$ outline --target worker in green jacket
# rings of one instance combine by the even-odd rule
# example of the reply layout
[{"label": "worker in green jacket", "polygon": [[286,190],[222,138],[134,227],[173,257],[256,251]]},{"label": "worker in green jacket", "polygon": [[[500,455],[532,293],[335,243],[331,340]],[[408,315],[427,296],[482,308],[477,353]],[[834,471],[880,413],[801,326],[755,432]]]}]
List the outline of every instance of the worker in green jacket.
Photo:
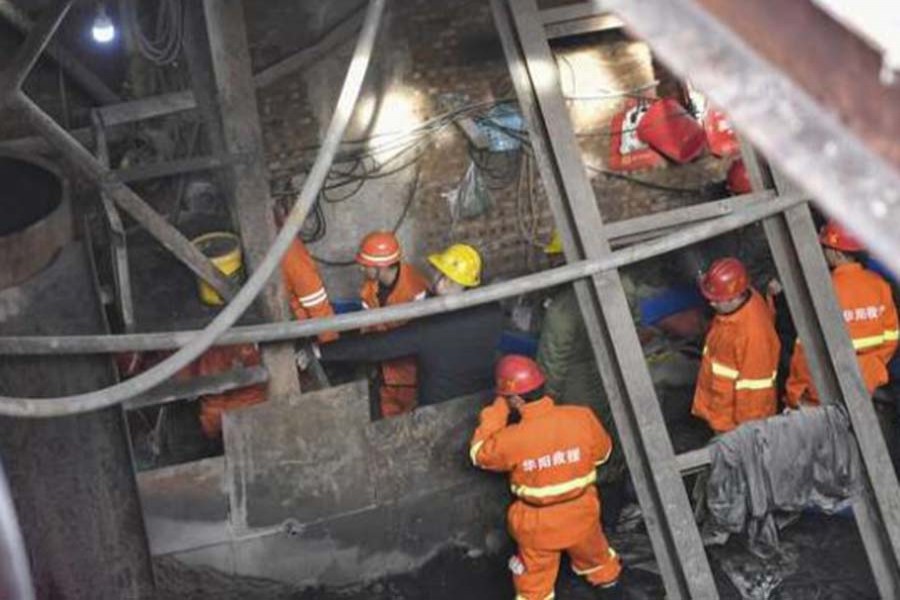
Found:
[{"label": "worker in green jacket", "polygon": [[[617,520],[622,501],[612,501],[614,496],[623,496],[627,468],[609,404],[573,286],[565,285],[555,291],[545,304],[546,309],[541,327],[537,356],[537,361],[545,375],[547,393],[562,403],[587,404],[597,412],[604,427],[613,439],[613,450],[609,460],[599,474],[598,479],[604,499],[604,525],[613,526]],[[552,262],[563,260],[562,249],[557,233],[544,250]]]}]

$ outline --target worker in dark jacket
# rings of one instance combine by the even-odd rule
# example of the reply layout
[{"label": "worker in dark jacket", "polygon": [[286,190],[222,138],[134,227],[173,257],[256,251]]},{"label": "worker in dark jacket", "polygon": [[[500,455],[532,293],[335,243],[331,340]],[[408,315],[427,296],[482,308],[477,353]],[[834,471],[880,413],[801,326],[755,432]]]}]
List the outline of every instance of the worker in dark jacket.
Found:
[{"label": "worker in dark jacket", "polygon": [[[622,481],[625,474],[625,458],[619,446],[618,434],[594,354],[574,288],[570,285],[565,285],[555,291],[545,304],[546,310],[538,344],[537,361],[547,378],[547,392],[563,404],[583,404],[592,408],[599,414],[603,426],[613,439],[613,452],[600,475],[600,484]],[[549,244],[544,247],[544,252],[550,260],[551,265],[564,263],[562,243],[558,232],[554,232]],[[617,511],[609,511],[610,518]],[[611,499],[616,494],[610,492]],[[614,500],[611,504],[618,505]]]},{"label": "worker in dark jacket", "polygon": [[[364,361],[379,362],[412,355],[417,360],[419,381],[417,402],[419,406],[434,404],[476,392],[491,389],[493,382],[492,366],[502,330],[502,313],[498,304],[489,304],[415,320],[388,332],[343,339],[314,349],[323,361]],[[480,284],[482,258],[474,247],[457,243],[439,254],[429,256],[429,262],[438,271],[433,290],[436,295],[443,296],[461,293]],[[303,358],[298,355],[298,363],[302,368]]]}]

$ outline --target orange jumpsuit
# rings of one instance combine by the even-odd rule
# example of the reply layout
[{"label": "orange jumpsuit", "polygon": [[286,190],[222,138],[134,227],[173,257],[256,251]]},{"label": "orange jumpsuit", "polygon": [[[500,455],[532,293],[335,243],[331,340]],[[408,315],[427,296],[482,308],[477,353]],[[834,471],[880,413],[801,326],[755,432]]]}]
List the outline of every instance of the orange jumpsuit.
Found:
[{"label": "orange jumpsuit", "polygon": [[[405,357],[382,362],[380,366],[381,377],[380,400],[382,415],[388,417],[410,412],[415,406],[417,391],[416,357]],[[384,306],[390,306],[425,299],[429,283],[414,266],[404,263],[400,263],[399,273],[394,286],[388,294]],[[366,280],[361,289],[360,294],[364,309],[381,307],[378,281]],[[385,332],[403,325],[403,321],[369,327],[364,331]]]},{"label": "orange jumpsuit", "polygon": [[[295,238],[282,260],[282,272],[284,284],[289,296],[291,309],[298,321],[311,318],[332,316],[334,312],[316,266],[306,247],[300,240]],[[338,338],[338,334],[334,332],[324,332],[319,334],[318,340],[323,343],[332,341]]]},{"label": "orange jumpsuit", "polygon": [[774,415],[777,409],[776,380],[780,349],[780,342],[774,327],[774,315],[766,302],[754,289],[748,301],[735,312],[725,315],[716,315],[707,334],[691,413],[705,420],[717,434],[730,431],[742,423]]},{"label": "orange jumpsuit", "polygon": [[[889,379],[887,367],[898,346],[898,316],[889,284],[877,274],[863,268],[858,262],[837,266],[832,272],[832,279],[838,301],[856,353],[863,379],[870,394],[877,388],[887,383]],[[786,386],[786,403],[795,408],[802,403],[817,405],[821,402],[815,389],[803,349],[798,339],[791,361],[790,373]]]},{"label": "orange jumpsuit", "polygon": [[[215,439],[221,436],[222,428],[222,414],[227,411],[260,403],[266,400],[266,387],[263,383],[243,388],[201,397],[200,419],[202,430],[207,438]],[[183,377],[194,377],[221,374],[238,368],[256,366],[262,364],[258,347],[252,344],[212,347],[179,373]]]},{"label": "orange jumpsuit", "polygon": [[518,546],[518,554],[511,559],[510,564],[518,600],[545,600],[553,595],[561,551],[565,551],[570,557],[574,571],[596,586],[611,585],[617,581],[621,568],[617,554],[609,545],[600,524],[600,501],[596,486],[596,468],[609,458],[612,448],[611,439],[591,409],[580,406],[557,406],[549,396],[523,406],[521,422],[508,426],[509,407],[502,397],[481,411],[480,424],[471,440],[470,457],[475,465],[484,469],[510,473],[511,491],[518,498],[508,510],[508,527]]}]

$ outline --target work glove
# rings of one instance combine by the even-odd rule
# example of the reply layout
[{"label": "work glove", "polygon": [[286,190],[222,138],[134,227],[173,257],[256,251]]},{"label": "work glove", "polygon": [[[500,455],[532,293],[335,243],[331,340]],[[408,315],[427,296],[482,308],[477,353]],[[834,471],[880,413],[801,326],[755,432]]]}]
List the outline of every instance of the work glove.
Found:
[{"label": "work glove", "polygon": [[304,372],[309,368],[313,361],[321,357],[321,353],[317,345],[313,343],[299,348],[295,352],[295,361],[299,370]]}]

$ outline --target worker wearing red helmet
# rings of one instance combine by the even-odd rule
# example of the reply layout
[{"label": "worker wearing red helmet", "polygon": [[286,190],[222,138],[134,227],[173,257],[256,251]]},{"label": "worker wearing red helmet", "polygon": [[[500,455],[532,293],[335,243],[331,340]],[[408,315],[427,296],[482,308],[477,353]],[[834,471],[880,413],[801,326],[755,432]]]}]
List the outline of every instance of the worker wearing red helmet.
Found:
[{"label": "worker wearing red helmet", "polygon": [[[837,223],[831,220],[822,230],[820,238],[826,261],[831,269],[834,288],[853,346],[856,351],[862,376],[870,394],[890,380],[887,366],[896,351],[898,343],[898,316],[890,286],[881,276],[863,267],[861,259],[865,251],[862,245]],[[792,356],[790,374],[787,381],[785,402],[790,406],[796,408],[802,405],[817,405],[821,402],[814,386],[802,346],[798,340]]]},{"label": "worker wearing red helmet", "polygon": [[[426,297],[428,286],[426,278],[413,266],[403,261],[400,244],[393,233],[385,231],[376,231],[368,234],[362,241],[355,259],[364,272],[365,280],[360,291],[363,307],[367,309],[389,306],[420,300]],[[379,366],[380,380],[380,403],[382,416],[389,417],[409,412],[415,408],[417,378],[415,357],[405,357],[382,362]],[[385,332],[400,326],[402,322],[374,326],[366,331]]]},{"label": "worker wearing red helmet", "polygon": [[742,423],[774,415],[777,408],[776,381],[780,344],[774,325],[773,313],[761,295],[751,287],[748,274],[743,264],[737,259],[728,257],[715,261],[701,279],[700,289],[713,308],[716,314],[707,334],[693,402],[692,414],[705,420],[716,433],[728,432]]},{"label": "worker wearing red helmet", "polygon": [[[292,241],[281,262],[282,277],[292,313],[298,321],[312,318],[326,318],[334,315],[334,310],[315,263],[304,243],[296,236]],[[275,215],[276,224],[281,228],[287,213],[287,208],[276,204]],[[330,331],[318,334],[318,341],[324,343],[338,339],[339,333]]]},{"label": "worker wearing red helmet", "polygon": [[[495,370],[497,399],[481,412],[479,425],[470,443],[470,459],[479,468],[509,473],[511,490],[517,498],[508,510],[508,527],[518,546],[518,553],[509,561],[518,600],[545,600],[553,597],[561,551],[569,555],[573,569],[594,585],[602,598],[618,598],[622,596],[618,582],[621,566],[618,556],[609,545],[600,523],[600,500],[596,485],[596,468],[606,462],[612,450],[611,439],[592,410],[583,406],[560,406],[544,391],[545,378],[536,362],[524,356],[509,355],[499,361]],[[518,413],[521,419],[517,424],[509,425],[510,412]]]}]

